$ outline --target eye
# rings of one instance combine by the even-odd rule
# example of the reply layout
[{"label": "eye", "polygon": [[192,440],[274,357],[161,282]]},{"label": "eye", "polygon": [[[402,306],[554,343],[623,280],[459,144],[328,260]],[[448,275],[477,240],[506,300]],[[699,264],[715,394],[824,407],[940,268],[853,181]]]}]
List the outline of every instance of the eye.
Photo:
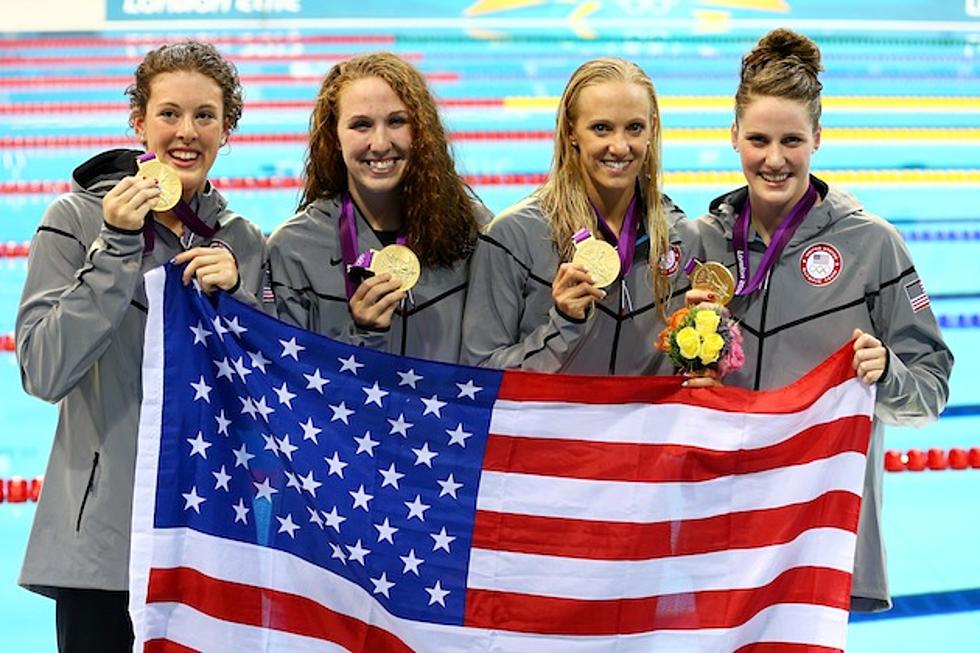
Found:
[{"label": "eye", "polygon": [[794,146],[798,145],[802,143],[803,139],[797,136],[788,136],[783,139],[783,143],[790,146]]},{"label": "eye", "polygon": [[646,127],[644,123],[639,122],[635,122],[630,124],[627,128],[630,133],[635,134],[639,134],[645,131]]},{"label": "eye", "polygon": [[177,117],[176,111],[172,109],[162,109],[158,112],[158,116],[169,119]]},{"label": "eye", "polygon": [[358,131],[362,131],[371,127],[370,121],[363,119],[356,119],[349,124],[349,128]]},{"label": "eye", "polygon": [[607,124],[601,123],[593,124],[591,128],[596,134],[605,134],[609,132],[611,128]]},{"label": "eye", "polygon": [[408,120],[407,116],[401,115],[396,115],[390,117],[388,122],[390,126],[396,127],[401,126],[408,124]]},{"label": "eye", "polygon": [[210,121],[216,119],[216,114],[211,111],[201,111],[197,114],[196,118],[201,121]]},{"label": "eye", "polygon": [[746,138],[749,142],[755,145],[764,145],[767,143],[767,139],[763,136],[759,135],[750,135]]}]

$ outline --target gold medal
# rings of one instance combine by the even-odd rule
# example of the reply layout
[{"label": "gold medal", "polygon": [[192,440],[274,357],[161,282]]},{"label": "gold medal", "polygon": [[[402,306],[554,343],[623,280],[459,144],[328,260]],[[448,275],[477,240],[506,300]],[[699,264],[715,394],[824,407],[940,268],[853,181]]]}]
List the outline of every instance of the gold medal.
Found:
[{"label": "gold medal", "polygon": [[698,262],[696,268],[690,274],[692,289],[705,290],[714,293],[716,297],[716,303],[723,305],[727,304],[734,296],[735,280],[730,270],[719,262],[709,261],[704,263]]},{"label": "gold medal", "polygon": [[572,262],[584,265],[595,279],[594,285],[599,288],[603,288],[609,285],[618,278],[621,268],[621,263],[618,251],[607,242],[596,239],[590,235],[576,243]]},{"label": "gold medal", "polygon": [[175,169],[157,158],[153,158],[147,161],[139,163],[139,174],[145,178],[150,176],[158,181],[160,195],[152,210],[158,212],[166,211],[174,207],[182,197],[182,183]]},{"label": "gold medal", "polygon": [[401,281],[400,291],[406,291],[415,286],[419,278],[421,269],[419,260],[413,251],[404,245],[394,244],[385,247],[379,251],[374,252],[369,269],[376,274],[388,272],[395,278]]}]

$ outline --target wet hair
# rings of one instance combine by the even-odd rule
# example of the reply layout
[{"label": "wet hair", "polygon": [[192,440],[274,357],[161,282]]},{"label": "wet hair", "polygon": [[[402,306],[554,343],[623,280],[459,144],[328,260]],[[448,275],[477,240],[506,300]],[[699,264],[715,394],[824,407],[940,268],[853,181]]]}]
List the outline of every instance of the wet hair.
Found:
[{"label": "wet hair", "polygon": [[659,259],[669,248],[669,230],[662,201],[661,184],[661,133],[659,109],[655,88],[649,76],[636,64],[619,58],[603,57],[584,62],[572,75],[560,99],[556,120],[554,151],[548,179],[534,193],[551,224],[554,245],[564,261],[571,260],[574,253],[572,237],[579,229],[588,228],[595,234],[598,220],[588,198],[579,163],[579,151],[573,144],[572,132],[575,124],[578,100],[583,90],[590,86],[611,82],[623,82],[642,87],[650,102],[650,137],[637,179],[638,205],[646,219],[650,243],[649,264],[653,275],[656,301],[663,312],[662,301],[669,292],[669,280],[658,270]]},{"label": "wet hair", "polygon": [[457,173],[445,130],[440,120],[434,99],[421,73],[409,63],[392,53],[377,52],[358,56],[334,65],[326,75],[320,88],[310,120],[309,147],[305,163],[304,188],[299,206],[300,211],[319,199],[336,197],[348,190],[348,175],[341,151],[338,130],[340,95],[351,82],[366,78],[381,78],[406,106],[411,134],[411,151],[401,186],[403,201],[403,222],[407,245],[417,254],[422,264],[428,266],[447,266],[470,255],[474,247],[479,228],[471,192]]},{"label": "wet hair", "polygon": [[210,43],[192,40],[164,45],[147,53],[135,72],[134,81],[125,91],[130,101],[130,127],[134,126],[134,119],[145,114],[151,91],[152,80],[159,74],[174,72],[196,72],[213,79],[222,91],[224,129],[229,132],[235,129],[242,114],[243,106],[243,92],[236,67],[219,53]]},{"label": "wet hair", "polygon": [[780,28],[767,33],[742,60],[740,82],[735,98],[736,108],[736,120],[740,119],[749,103],[757,96],[771,96],[799,101],[805,105],[815,130],[819,123],[822,111],[821,102],[822,85],[817,76],[822,70],[820,49],[812,40],[805,36],[784,28]]}]

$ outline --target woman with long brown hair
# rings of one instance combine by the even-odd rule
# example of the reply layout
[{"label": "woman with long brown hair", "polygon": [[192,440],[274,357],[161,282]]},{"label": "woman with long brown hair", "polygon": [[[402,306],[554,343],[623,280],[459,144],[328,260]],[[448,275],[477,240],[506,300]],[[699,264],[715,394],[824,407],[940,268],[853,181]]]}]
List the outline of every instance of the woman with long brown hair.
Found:
[{"label": "woman with long brown hair", "polygon": [[[466,293],[468,261],[486,211],[457,174],[433,98],[420,71],[391,53],[369,53],[337,64],[325,75],[311,119],[304,189],[298,212],[274,232],[269,241],[272,289],[280,319],[340,340],[404,355],[455,362],[459,356],[461,316]],[[400,256],[394,269],[377,266],[388,251]],[[418,264],[418,282],[413,288],[403,272]]]},{"label": "woman with long brown hair", "polygon": [[[493,367],[596,374],[671,373],[673,368],[654,346],[670,301],[687,288],[674,289],[686,252],[694,242],[693,224],[661,191],[661,125],[656,93],[650,78],[636,64],[617,58],[600,58],[586,62],[574,72],[562,95],[557,114],[552,169],[546,182],[524,201],[495,217],[474,258],[464,326],[464,363]],[[573,260],[579,248],[595,245],[600,240],[616,248],[611,261],[593,261],[591,268]]]}]

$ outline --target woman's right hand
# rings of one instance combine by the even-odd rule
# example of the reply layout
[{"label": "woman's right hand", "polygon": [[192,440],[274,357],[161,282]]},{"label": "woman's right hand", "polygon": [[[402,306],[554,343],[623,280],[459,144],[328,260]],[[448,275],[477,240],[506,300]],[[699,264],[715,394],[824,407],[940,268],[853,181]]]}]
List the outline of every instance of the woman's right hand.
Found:
[{"label": "woman's right hand", "polygon": [[128,231],[136,231],[142,229],[146,215],[157,201],[160,195],[160,191],[157,181],[153,178],[142,178],[135,176],[127,176],[118,182],[103,198],[103,213],[105,221],[111,226]]},{"label": "woman's right hand", "polygon": [[574,319],[582,320],[587,316],[589,308],[594,301],[601,300],[606,297],[606,292],[594,285],[594,279],[585,266],[575,263],[562,263],[552,284],[552,295],[555,306],[561,313]]},{"label": "woman's right hand", "polygon": [[704,304],[713,305],[717,300],[716,294],[706,289],[698,289],[692,288],[685,293],[685,305],[688,307]]},{"label": "woman's right hand", "polygon": [[361,282],[356,291],[349,301],[350,310],[355,323],[362,328],[375,329],[386,329],[390,327],[393,314],[398,305],[407,294],[399,289],[402,283],[388,272],[370,277]]}]

